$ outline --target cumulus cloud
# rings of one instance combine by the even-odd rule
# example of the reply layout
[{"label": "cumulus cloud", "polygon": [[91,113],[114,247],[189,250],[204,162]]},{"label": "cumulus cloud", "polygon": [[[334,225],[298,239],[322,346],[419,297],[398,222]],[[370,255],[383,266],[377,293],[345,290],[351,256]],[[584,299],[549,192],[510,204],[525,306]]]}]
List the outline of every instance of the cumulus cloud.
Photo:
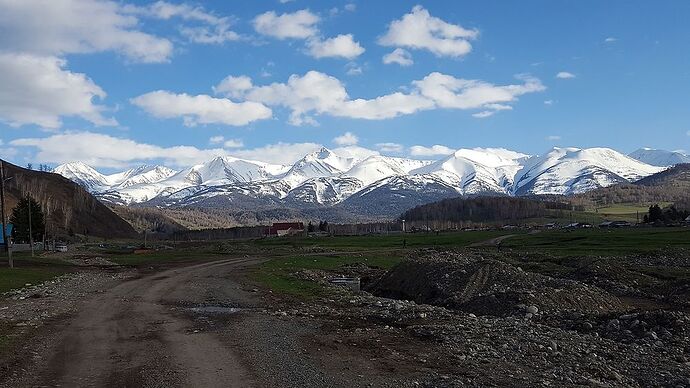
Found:
[{"label": "cumulus cloud", "polygon": [[365,50],[358,42],[354,41],[352,34],[343,34],[335,37],[323,40],[316,38],[310,39],[307,43],[308,52],[313,58],[339,57],[349,59],[353,59],[364,53]]},{"label": "cumulus cloud", "polygon": [[410,13],[404,15],[401,19],[391,22],[386,33],[377,42],[384,46],[403,47],[414,49],[423,49],[428,50],[438,56],[451,57],[461,57],[469,53],[473,49],[469,41],[478,37],[478,31],[474,29],[466,29],[459,25],[448,23],[439,18],[431,16],[429,11],[418,5],[413,8]]},{"label": "cumulus cloud", "polygon": [[259,15],[253,21],[255,30],[261,34],[280,39],[306,39],[305,53],[315,58],[338,58],[353,59],[364,53],[365,49],[354,38],[352,34],[342,34],[329,38],[319,37],[319,30],[317,26],[320,21],[320,17],[306,9],[291,13],[285,13],[278,16],[273,10]]},{"label": "cumulus cloud", "polygon": [[158,90],[134,98],[129,101],[157,118],[173,118],[182,117],[186,126],[193,126],[199,124],[223,124],[235,126],[242,126],[258,120],[272,118],[272,110],[261,103],[249,101],[237,103],[225,98],[216,98],[206,95],[200,95],[176,94],[168,91]]},{"label": "cumulus cloud", "polygon": [[319,16],[306,9],[290,13],[286,13],[278,15],[273,11],[266,12],[255,17],[253,24],[255,31],[261,34],[280,39],[305,39],[316,35],[318,31],[316,26],[320,20]]},{"label": "cumulus cloud", "polygon": [[357,11],[356,10],[356,4],[354,3],[347,3],[344,7],[345,10],[351,12]]},{"label": "cumulus cloud", "polygon": [[484,111],[475,114],[475,117],[487,117],[497,111],[513,109],[508,103],[514,102],[518,96],[529,93],[539,92],[545,90],[545,86],[536,78],[524,75],[517,76],[523,83],[499,86],[480,80],[470,80],[462,79],[440,73],[434,72],[419,81],[414,81],[413,85],[418,88],[421,95],[433,101],[439,107],[457,109],[484,109]]},{"label": "cumulus cloud", "polygon": [[263,86],[253,86],[247,89],[246,84],[242,84],[240,89],[227,89],[228,84],[224,84],[225,94],[237,96],[242,96],[245,100],[261,103],[272,106],[282,106],[291,109],[289,122],[294,125],[315,124],[314,114],[327,114],[333,116],[377,120],[395,117],[400,115],[413,113],[421,109],[428,109],[433,107],[433,102],[416,94],[405,94],[398,92],[370,99],[351,99],[344,86],[337,78],[315,71],[309,71],[304,76],[296,75],[291,75],[286,83],[275,83]]},{"label": "cumulus cloud", "polygon": [[384,55],[382,59],[384,64],[389,64],[396,63],[402,66],[409,66],[413,64],[412,56],[409,52],[401,48],[397,48],[392,52]]},{"label": "cumulus cloud", "polygon": [[[292,125],[317,124],[314,115],[325,114],[337,117],[344,117],[373,120],[380,120],[437,108],[462,109],[482,109],[490,115],[497,111],[513,109],[511,105],[520,95],[541,91],[545,88],[538,79],[528,76],[520,76],[521,84],[499,86],[478,80],[466,80],[439,73],[432,73],[421,80],[412,82],[412,87],[409,93],[396,92],[369,99],[351,98],[341,81],[336,78],[317,71],[310,71],[302,76],[293,73],[286,83],[274,83],[262,86],[255,86],[248,76],[229,76],[215,87],[216,92],[238,99],[260,103],[270,106],[282,106],[291,110],[289,121]],[[480,112],[479,117],[488,115]]]},{"label": "cumulus cloud", "polygon": [[61,55],[75,53],[88,53],[110,51],[118,52],[133,62],[166,62],[172,53],[173,45],[169,40],[140,31],[137,17],[127,12],[125,7],[116,2],[110,1],[83,0],[79,1],[67,0],[24,0],[18,1],[0,0],[0,46],[6,50],[44,55]]},{"label": "cumulus cloud", "polygon": [[351,132],[347,132],[342,135],[334,138],[333,141],[336,144],[342,146],[347,146],[356,145],[359,141],[358,137],[352,133]]},{"label": "cumulus cloud", "polygon": [[569,79],[576,78],[576,75],[572,73],[564,71],[562,71],[556,74],[556,78],[563,79]]},{"label": "cumulus cloud", "polygon": [[19,126],[27,124],[35,124],[45,128],[53,129],[61,127],[61,116],[77,116],[96,125],[117,125],[115,119],[103,117],[104,106],[95,104],[93,100],[106,98],[106,93],[84,74],[71,72],[64,69],[67,61],[51,56],[39,56],[27,54],[0,53],[0,114],[0,120],[8,123],[12,126]]},{"label": "cumulus cloud", "polygon": [[378,143],[375,145],[379,151],[384,152],[402,152],[403,150],[403,145],[398,143],[387,142],[385,143]]},{"label": "cumulus cloud", "polygon": [[441,145],[434,145],[430,147],[416,145],[410,147],[410,154],[414,156],[428,156],[449,155],[455,152],[455,150],[445,146]]}]

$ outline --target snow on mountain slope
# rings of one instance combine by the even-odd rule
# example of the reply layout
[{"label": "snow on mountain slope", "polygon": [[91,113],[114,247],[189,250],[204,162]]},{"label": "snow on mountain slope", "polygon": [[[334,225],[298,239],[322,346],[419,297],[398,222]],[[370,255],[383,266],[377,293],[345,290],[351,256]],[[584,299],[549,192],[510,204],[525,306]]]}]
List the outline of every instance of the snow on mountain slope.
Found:
[{"label": "snow on mountain slope", "polygon": [[632,158],[647,164],[664,167],[685,163],[690,163],[690,155],[688,155],[678,151],[670,151],[647,148],[641,148],[629,154]]},{"label": "snow on mountain slope", "polygon": [[401,207],[421,201],[460,195],[496,194],[500,195],[573,194],[616,183],[636,180],[662,170],[606,148],[556,148],[538,158],[500,148],[461,149],[436,161],[424,161],[384,156],[358,147],[346,147],[334,151],[324,148],[306,155],[290,167],[226,156],[186,168],[178,172],[162,166],[142,166],[111,175],[105,175],[82,163],[68,163],[57,167],[55,171],[80,184],[106,202],[121,204],[144,203],[157,206],[267,206],[271,204],[283,206],[330,206],[341,204],[362,208],[370,205],[366,201],[390,208],[384,201],[398,201]]},{"label": "snow on mountain slope", "polygon": [[518,195],[541,194],[569,194],[580,193],[597,188],[609,186],[616,183],[634,181],[646,176],[662,171],[664,168],[652,166],[641,162],[608,148],[591,148],[587,149],[571,148],[555,148],[545,155],[528,160],[524,167],[516,174],[513,194]]},{"label": "snow on mountain slope", "polygon": [[298,205],[307,204],[333,205],[339,203],[361,189],[363,185],[361,181],[352,177],[340,176],[342,177],[327,177],[313,178],[303,183],[289,192],[285,199],[287,203]]},{"label": "snow on mountain slope", "polygon": [[84,163],[80,162],[71,162],[60,165],[53,169],[53,173],[59,174],[73,181],[83,187],[90,192],[97,192],[108,188],[110,185],[107,177]]},{"label": "snow on mountain slope", "polygon": [[384,216],[396,216],[413,207],[447,198],[457,197],[462,194],[457,188],[450,185],[442,179],[432,175],[404,175],[387,177],[370,185],[347,198],[340,206],[347,210],[356,214],[366,214]]},{"label": "snow on mountain slope", "polygon": [[306,181],[312,178],[331,177],[349,170],[359,159],[355,157],[343,157],[324,147],[319,150],[306,155],[306,156],[295,163],[280,179],[293,188]]},{"label": "snow on mountain slope", "polygon": [[450,185],[459,189],[462,194],[476,194],[486,192],[492,192],[506,194],[511,191],[514,177],[516,173],[521,167],[521,162],[527,159],[529,155],[503,149],[461,149],[450,155],[432,164],[412,171],[411,174],[422,175],[432,175]]},{"label": "snow on mountain slope", "polygon": [[[126,171],[120,179],[119,183],[115,184],[114,187],[124,189],[136,185],[155,183],[162,181],[172,176],[178,172],[176,171],[164,166],[149,166],[145,165],[137,168]],[[112,175],[108,179],[112,182]]]},{"label": "snow on mountain slope", "polygon": [[428,161],[399,158],[377,155],[371,156],[356,164],[350,169],[342,174],[343,177],[350,177],[358,179],[362,184],[362,186],[366,186],[372,183],[380,180],[384,178],[396,175],[405,175],[416,169],[429,165],[433,161]]}]

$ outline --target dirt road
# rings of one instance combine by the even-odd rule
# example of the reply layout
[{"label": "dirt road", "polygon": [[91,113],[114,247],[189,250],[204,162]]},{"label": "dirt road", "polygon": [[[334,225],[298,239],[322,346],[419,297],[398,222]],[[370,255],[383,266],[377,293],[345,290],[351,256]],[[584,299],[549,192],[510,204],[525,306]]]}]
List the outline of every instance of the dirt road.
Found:
[{"label": "dirt road", "polygon": [[[334,386],[348,380],[347,375],[326,368],[303,351],[302,335],[317,328],[301,325],[297,322],[288,323],[261,308],[259,294],[237,282],[237,274],[261,260],[245,258],[226,260],[175,268],[123,282],[107,291],[87,299],[72,318],[59,322],[46,333],[40,361],[25,363],[26,372],[13,381],[0,381],[2,385],[17,387],[29,386],[168,387],[173,386],[226,387],[275,386]],[[357,371],[360,381],[369,371]],[[361,385],[351,381],[350,386]]]}]

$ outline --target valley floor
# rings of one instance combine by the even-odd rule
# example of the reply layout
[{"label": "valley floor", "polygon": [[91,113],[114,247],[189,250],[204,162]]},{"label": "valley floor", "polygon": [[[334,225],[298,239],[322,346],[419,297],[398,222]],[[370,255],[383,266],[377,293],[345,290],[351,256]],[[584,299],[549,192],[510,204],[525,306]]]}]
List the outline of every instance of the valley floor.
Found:
[{"label": "valley floor", "polygon": [[[9,292],[0,298],[0,387],[66,386],[73,387],[189,387],[464,387],[509,386],[690,387],[690,316],[687,296],[690,291],[690,255],[685,249],[615,258],[577,258],[523,253],[510,247],[510,241],[542,241],[543,235],[510,235],[498,247],[495,234],[461,234],[444,236],[407,236],[407,245],[433,238],[441,242],[452,239],[461,246],[443,249],[419,249],[342,247],[339,251],[325,245],[391,242],[383,237],[311,240],[268,240],[248,248],[214,245],[211,253],[159,251],[148,256],[84,255],[67,260],[76,265],[55,280]],[[360,276],[368,293],[328,286],[327,280],[334,275]],[[396,267],[404,255],[410,259]]]}]

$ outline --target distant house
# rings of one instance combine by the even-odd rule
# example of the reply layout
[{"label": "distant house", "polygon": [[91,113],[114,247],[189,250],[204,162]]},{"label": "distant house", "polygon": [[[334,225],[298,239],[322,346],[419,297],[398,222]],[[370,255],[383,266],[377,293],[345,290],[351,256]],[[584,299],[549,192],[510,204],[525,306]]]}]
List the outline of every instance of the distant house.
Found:
[{"label": "distant house", "polygon": [[688,216],[683,222],[682,220],[682,224],[686,226],[690,226],[690,216]]},{"label": "distant house", "polygon": [[284,223],[273,223],[272,226],[266,228],[266,235],[271,236],[286,236],[295,235],[299,234],[304,233],[305,228],[302,222],[288,222]]},{"label": "distant house", "polygon": [[632,225],[630,222],[626,221],[607,221],[602,223],[598,226],[601,228],[614,228],[631,227]]}]

